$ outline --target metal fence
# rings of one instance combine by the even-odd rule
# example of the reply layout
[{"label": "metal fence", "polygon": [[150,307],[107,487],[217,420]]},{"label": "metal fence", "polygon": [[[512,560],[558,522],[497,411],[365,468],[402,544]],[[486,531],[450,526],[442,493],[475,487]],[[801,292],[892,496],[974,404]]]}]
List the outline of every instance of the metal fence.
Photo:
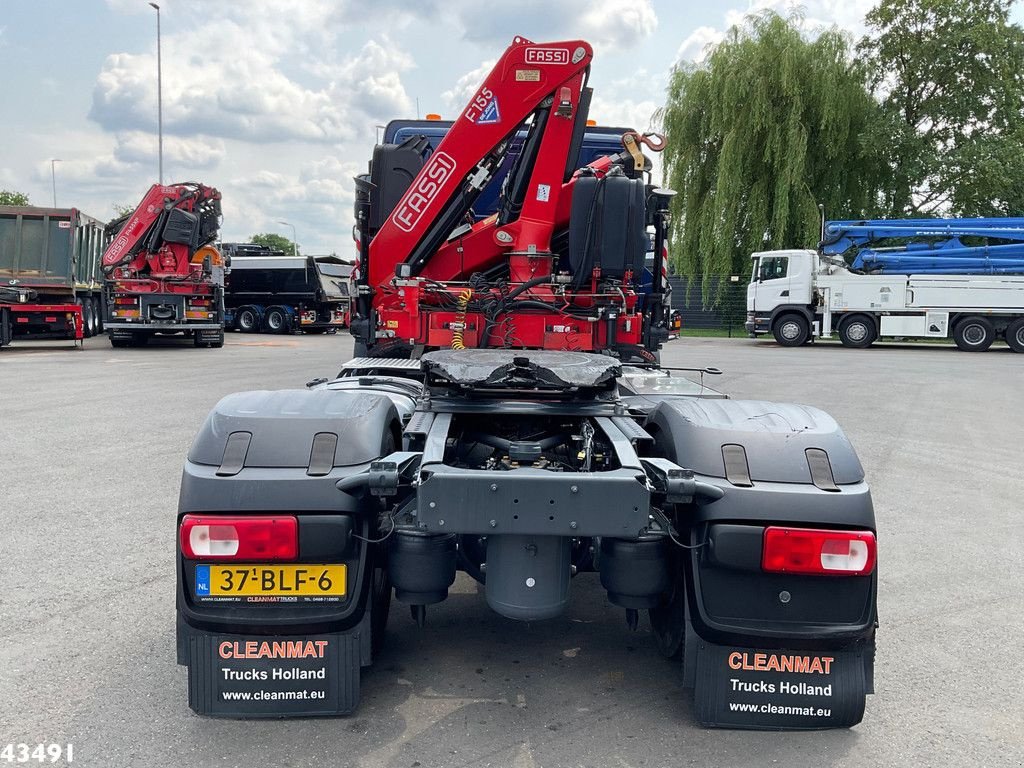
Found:
[{"label": "metal fence", "polygon": [[673,310],[678,310],[681,314],[683,330],[724,330],[731,336],[742,336],[745,332],[743,327],[746,314],[746,276],[726,275],[712,277],[705,292],[701,279],[672,275],[669,280],[672,289],[671,302]]}]

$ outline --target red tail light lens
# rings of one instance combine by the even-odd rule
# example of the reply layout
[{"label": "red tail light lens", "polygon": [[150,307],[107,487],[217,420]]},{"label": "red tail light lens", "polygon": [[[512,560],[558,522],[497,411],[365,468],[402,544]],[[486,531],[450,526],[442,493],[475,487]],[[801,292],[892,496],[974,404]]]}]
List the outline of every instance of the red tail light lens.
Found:
[{"label": "red tail light lens", "polygon": [[874,534],[869,531],[843,531],[797,528],[767,527],[764,534],[762,562],[762,569],[768,572],[829,575],[867,575],[873,571],[876,559],[876,542]]},{"label": "red tail light lens", "polygon": [[183,554],[190,559],[221,559],[265,561],[295,560],[298,555],[298,521],[294,516],[253,516],[185,515],[180,526],[180,543]]}]

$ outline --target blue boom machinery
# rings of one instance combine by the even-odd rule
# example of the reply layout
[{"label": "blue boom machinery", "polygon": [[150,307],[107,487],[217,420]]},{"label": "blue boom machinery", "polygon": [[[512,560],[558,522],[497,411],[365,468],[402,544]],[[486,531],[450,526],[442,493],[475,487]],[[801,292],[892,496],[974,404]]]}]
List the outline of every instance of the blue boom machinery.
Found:
[{"label": "blue boom machinery", "polygon": [[[824,254],[839,255],[857,248],[856,256],[849,267],[854,271],[874,273],[937,274],[1024,274],[1024,218],[963,218],[959,219],[909,219],[838,221],[826,222],[819,250]],[[966,237],[983,239],[984,245],[967,245],[961,240]],[[893,240],[894,245],[878,246],[874,244]]]}]

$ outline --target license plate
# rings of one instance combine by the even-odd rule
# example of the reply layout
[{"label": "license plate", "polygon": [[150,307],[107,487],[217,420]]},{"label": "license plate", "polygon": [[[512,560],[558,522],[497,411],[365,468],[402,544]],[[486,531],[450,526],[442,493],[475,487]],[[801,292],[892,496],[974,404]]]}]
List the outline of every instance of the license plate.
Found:
[{"label": "license plate", "polygon": [[271,597],[343,597],[346,593],[346,564],[310,564],[284,565],[237,564],[233,565],[196,565],[196,597],[244,597],[248,596]]}]

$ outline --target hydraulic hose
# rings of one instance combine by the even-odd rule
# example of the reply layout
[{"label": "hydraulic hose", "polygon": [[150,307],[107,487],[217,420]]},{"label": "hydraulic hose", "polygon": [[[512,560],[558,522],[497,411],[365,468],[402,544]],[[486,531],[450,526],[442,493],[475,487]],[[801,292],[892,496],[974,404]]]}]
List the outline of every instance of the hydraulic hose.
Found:
[{"label": "hydraulic hose", "polygon": [[456,350],[462,350],[466,349],[464,341],[464,333],[466,325],[466,316],[468,304],[474,294],[472,288],[466,288],[458,295],[457,304],[458,309],[452,334],[451,349]]}]

